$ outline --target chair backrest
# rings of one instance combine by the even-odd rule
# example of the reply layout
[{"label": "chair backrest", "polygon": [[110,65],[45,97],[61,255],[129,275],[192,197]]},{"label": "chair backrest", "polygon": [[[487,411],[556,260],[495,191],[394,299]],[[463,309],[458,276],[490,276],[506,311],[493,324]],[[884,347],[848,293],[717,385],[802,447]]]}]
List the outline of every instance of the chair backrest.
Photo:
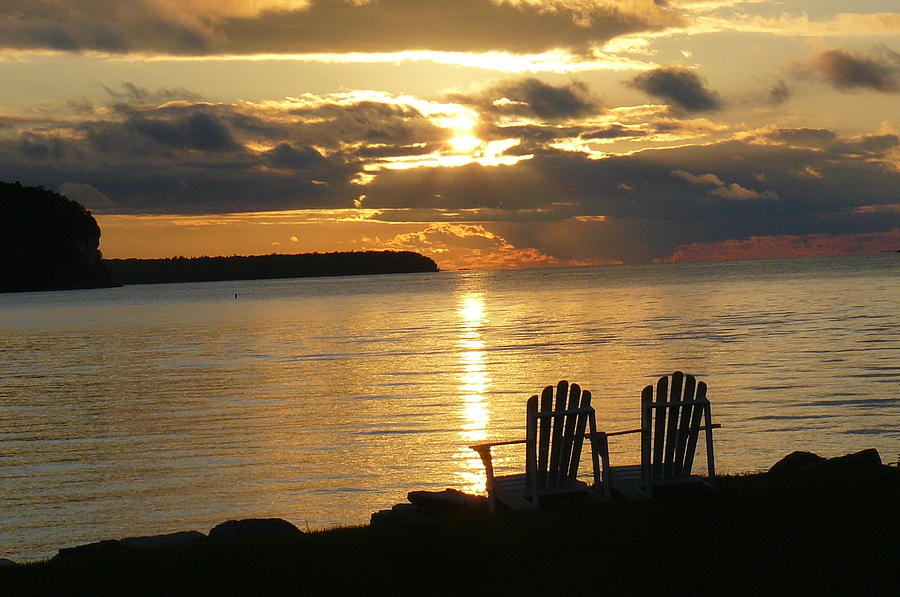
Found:
[{"label": "chair backrest", "polygon": [[712,456],[711,428],[712,424],[706,383],[696,381],[695,377],[678,371],[671,376],[671,384],[668,376],[661,377],[655,387],[655,398],[653,385],[646,386],[642,393],[641,455],[642,477],[644,481],[675,481],[690,476],[699,433],[705,429],[709,461]]},{"label": "chair backrest", "polygon": [[575,485],[586,427],[589,423],[591,433],[596,431],[595,414],[591,404],[591,392],[582,390],[578,384],[570,384],[564,380],[557,383],[555,397],[553,386],[547,386],[540,396],[532,396],[527,403],[526,452],[526,483],[533,497],[537,498],[543,492],[566,488]]}]

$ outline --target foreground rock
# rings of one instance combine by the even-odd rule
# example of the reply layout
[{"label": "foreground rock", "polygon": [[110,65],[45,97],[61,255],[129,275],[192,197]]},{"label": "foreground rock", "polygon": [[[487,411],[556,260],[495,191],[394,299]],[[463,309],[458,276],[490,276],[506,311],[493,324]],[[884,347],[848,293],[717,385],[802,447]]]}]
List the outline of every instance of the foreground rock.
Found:
[{"label": "foreground rock", "polygon": [[185,544],[207,539],[206,535],[198,531],[184,531],[152,536],[144,536],[119,539],[105,540],[68,548],[60,548],[54,559],[100,553],[107,553],[127,549],[142,549]]},{"label": "foreground rock", "polygon": [[872,448],[839,457],[827,459],[811,452],[797,451],[787,455],[772,466],[768,472],[774,475],[784,475],[800,473],[814,473],[855,470],[870,470],[879,468],[883,465],[879,454],[876,449]]},{"label": "foreground rock", "polygon": [[209,531],[209,537],[213,539],[224,539],[278,535],[298,535],[302,533],[296,526],[280,518],[271,518],[259,519],[232,520],[219,524]]},{"label": "foreground rock", "polygon": [[11,560],[4,558],[0,558],[0,567],[13,567],[18,565],[17,563]]},{"label": "foreground rock", "polygon": [[469,494],[453,489],[448,488],[443,491],[414,491],[407,494],[408,503],[395,504],[391,509],[379,511],[372,514],[370,520],[371,524],[423,521],[430,518],[440,517],[459,512],[487,510],[487,498]]}]

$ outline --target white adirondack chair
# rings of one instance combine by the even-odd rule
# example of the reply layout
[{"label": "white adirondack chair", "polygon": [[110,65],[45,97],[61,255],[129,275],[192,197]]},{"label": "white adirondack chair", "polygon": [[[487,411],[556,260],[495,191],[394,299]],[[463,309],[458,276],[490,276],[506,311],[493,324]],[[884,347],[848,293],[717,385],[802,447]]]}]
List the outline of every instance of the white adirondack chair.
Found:
[{"label": "white adirondack chair", "polygon": [[[539,397],[535,395],[528,399],[526,406],[526,439],[477,444],[469,447],[479,453],[485,467],[490,508],[494,511],[497,501],[518,510],[539,508],[542,500],[548,496],[579,493],[597,496],[585,482],[576,479],[586,430],[592,442],[597,442],[595,411],[590,405],[591,393],[563,380],[557,384],[554,402],[554,387],[548,385]],[[526,444],[526,473],[494,477],[491,448],[516,444]],[[600,487],[598,449],[591,449],[595,487]]]},{"label": "white adirondack chair", "polygon": [[[601,432],[597,434],[604,475],[604,495],[608,496],[610,488],[626,497],[641,498],[652,498],[654,489],[664,486],[698,484],[715,489],[715,465],[712,430],[721,426],[712,423],[710,403],[707,397],[707,384],[681,372],[675,372],[671,377],[671,386],[668,376],[661,377],[656,384],[656,395],[654,400],[654,385],[648,385],[643,390],[641,398],[641,428],[625,431]],[[608,437],[633,433],[641,433],[641,464],[637,465],[609,467]],[[705,433],[705,439],[708,475],[704,477],[691,474],[698,438],[701,431]]]}]

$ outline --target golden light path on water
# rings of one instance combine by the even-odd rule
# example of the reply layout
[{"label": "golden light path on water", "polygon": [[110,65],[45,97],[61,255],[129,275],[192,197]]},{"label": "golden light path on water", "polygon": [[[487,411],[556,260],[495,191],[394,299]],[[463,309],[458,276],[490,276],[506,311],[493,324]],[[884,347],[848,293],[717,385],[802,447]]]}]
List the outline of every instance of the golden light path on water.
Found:
[{"label": "golden light path on water", "polygon": [[484,490],[485,476],[480,459],[467,446],[485,439],[490,418],[486,396],[492,380],[486,368],[485,343],[482,338],[481,329],[486,319],[484,296],[480,293],[466,293],[461,298],[458,314],[462,321],[458,344],[460,351],[458,356],[461,363],[460,383],[459,388],[462,414],[461,445],[465,451],[454,454],[454,460],[458,461],[462,468],[457,474],[459,484],[471,492],[479,492]]}]

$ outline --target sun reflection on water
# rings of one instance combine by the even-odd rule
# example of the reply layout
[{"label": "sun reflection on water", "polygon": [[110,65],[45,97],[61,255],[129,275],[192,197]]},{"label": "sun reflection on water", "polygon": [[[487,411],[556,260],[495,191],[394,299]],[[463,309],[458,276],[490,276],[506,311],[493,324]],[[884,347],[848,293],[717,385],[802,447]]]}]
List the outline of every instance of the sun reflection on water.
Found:
[{"label": "sun reflection on water", "polygon": [[460,467],[456,475],[465,492],[484,492],[485,476],[482,465],[475,452],[468,449],[468,445],[484,440],[490,417],[487,407],[486,394],[490,387],[491,379],[486,367],[485,344],[482,338],[481,329],[486,319],[484,298],[481,293],[467,293],[461,297],[460,306],[457,312],[462,321],[458,340],[459,352],[458,357],[460,364],[459,387],[460,403],[459,416],[462,424],[460,433],[462,449],[454,456]]}]

